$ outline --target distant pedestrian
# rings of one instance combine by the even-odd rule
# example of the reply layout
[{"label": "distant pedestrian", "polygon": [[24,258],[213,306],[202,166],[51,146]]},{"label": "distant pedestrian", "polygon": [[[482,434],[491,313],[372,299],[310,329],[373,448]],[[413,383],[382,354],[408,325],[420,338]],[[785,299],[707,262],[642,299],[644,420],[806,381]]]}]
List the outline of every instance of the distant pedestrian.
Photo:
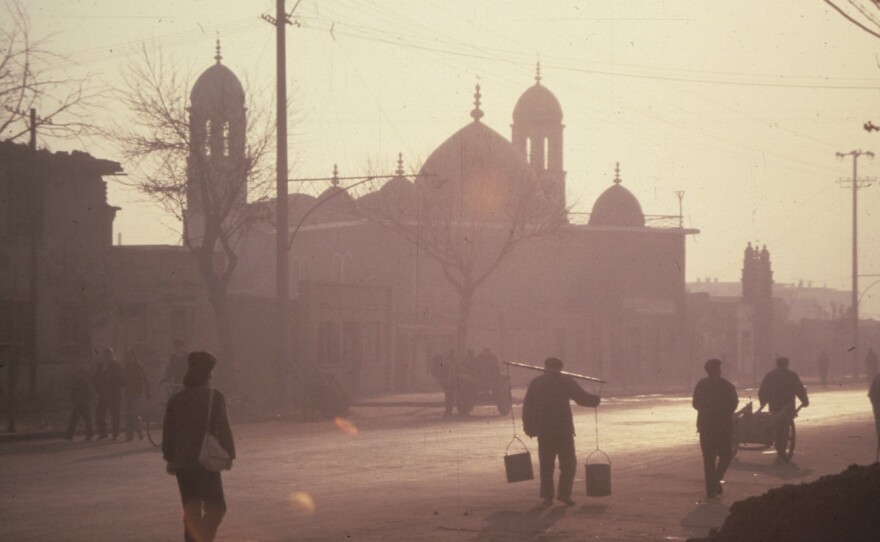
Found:
[{"label": "distant pedestrian", "polygon": [[145,396],[147,400],[151,396],[149,383],[144,369],[139,360],[136,352],[132,350],[127,353],[123,374],[126,418],[126,441],[132,441],[136,431],[139,439],[143,439],[143,431],[141,418]]},{"label": "distant pedestrian", "polygon": [[820,380],[822,387],[825,388],[827,387],[827,380],[830,362],[827,351],[823,350],[818,358],[817,362]]},{"label": "distant pedestrian", "polygon": [[599,405],[601,398],[585,391],[570,377],[560,374],[564,364],[560,359],[551,357],[544,361],[545,373],[532,380],[525,395],[522,414],[524,432],[530,437],[538,437],[538,443],[540,474],[540,495],[545,505],[551,505],[554,497],[554,473],[557,456],[559,461],[560,476],[556,498],[567,505],[573,505],[572,492],[577,463],[574,440],[575,433],[570,401],[574,400],[580,406],[595,407]]},{"label": "distant pedestrian", "polygon": [[870,387],[868,395],[872,406],[874,416],[875,426],[877,437],[877,453],[875,461],[880,461],[880,375],[874,377],[874,379]]},{"label": "distant pedestrian", "polygon": [[866,374],[866,380],[868,383],[872,383],[878,374],[878,357],[873,348],[869,348],[865,358]]},{"label": "distant pedestrian", "polygon": [[444,406],[445,404],[444,416],[448,417],[452,415],[457,396],[458,368],[454,349],[450,349],[446,355],[438,353],[432,358],[431,373],[436,378],[442,389],[444,394]]},{"label": "distant pedestrian", "polygon": [[93,428],[91,408],[94,396],[94,390],[89,373],[84,367],[80,366],[74,369],[68,382],[68,390],[71,403],[71,414],[69,420],[68,429],[64,436],[65,440],[72,440],[75,435],[76,428],[81,417],[84,421],[86,434],[85,440],[91,440],[93,437]]},{"label": "distant pedestrian", "polygon": [[774,418],[774,442],[777,453],[777,461],[787,462],[789,459],[785,453],[788,443],[788,433],[791,420],[795,414],[795,397],[799,398],[803,407],[809,406],[809,399],[805,388],[798,374],[788,368],[790,360],[786,357],[779,357],[776,361],[778,367],[767,374],[760,385],[758,395],[761,406],[768,405],[770,413],[777,414]]},{"label": "distant pedestrian", "polygon": [[122,366],[116,361],[114,351],[108,348],[103,351],[103,356],[96,369],[94,377],[94,384],[97,396],[97,404],[95,418],[100,440],[108,437],[106,418],[109,411],[112,425],[111,427],[113,439],[118,440],[120,428],[120,408],[123,384]]},{"label": "distant pedestrian", "polygon": [[[190,542],[212,542],[226,510],[225,499],[220,472],[211,471],[201,465],[199,458],[205,434],[215,435],[231,458],[236,458],[233,437],[227,416],[224,395],[208,386],[217,359],[212,353],[196,351],[189,354],[187,359],[188,369],[183,380],[184,389],[171,397],[168,402],[164,423],[162,448],[167,472],[176,476],[184,512],[184,540]],[[209,425],[209,403],[211,408]]]},{"label": "distant pedestrian", "polygon": [[738,397],[734,386],[721,376],[721,361],[717,359],[710,359],[703,365],[708,376],[699,381],[694,390],[692,402],[693,408],[698,411],[697,424],[703,461],[706,492],[708,498],[714,498],[723,493],[723,479],[732,458],[732,450],[733,416],[738,404]]},{"label": "distant pedestrian", "polygon": [[187,355],[184,349],[184,341],[179,338],[173,339],[173,351],[166,367],[162,382],[173,384],[178,386],[182,385],[184,377],[187,371]]}]

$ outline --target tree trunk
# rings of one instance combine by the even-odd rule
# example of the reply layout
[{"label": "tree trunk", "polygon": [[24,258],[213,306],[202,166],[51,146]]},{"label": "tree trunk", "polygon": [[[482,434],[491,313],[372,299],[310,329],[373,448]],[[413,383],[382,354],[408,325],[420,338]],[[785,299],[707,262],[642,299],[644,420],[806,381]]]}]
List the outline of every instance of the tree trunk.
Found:
[{"label": "tree trunk", "polygon": [[219,382],[227,391],[234,392],[236,386],[238,370],[236,361],[232,327],[229,319],[228,300],[227,293],[223,287],[215,286],[209,290],[209,299],[214,313],[215,329],[218,339],[218,361],[217,374]]},{"label": "tree trunk", "polygon": [[460,292],[460,301],[459,314],[456,339],[456,354],[459,361],[464,360],[467,350],[469,334],[469,329],[474,291],[473,287],[465,287]]}]

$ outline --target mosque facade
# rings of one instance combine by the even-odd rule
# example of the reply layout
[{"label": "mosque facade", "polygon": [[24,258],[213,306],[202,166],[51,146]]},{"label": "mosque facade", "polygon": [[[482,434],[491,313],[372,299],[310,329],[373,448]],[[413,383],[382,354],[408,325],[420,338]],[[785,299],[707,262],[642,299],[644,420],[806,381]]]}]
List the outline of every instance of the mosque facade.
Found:
[{"label": "mosque facade", "polygon": [[[480,236],[495,235],[526,212],[524,232],[538,221],[555,220],[556,226],[516,245],[474,290],[466,346],[477,351],[489,346],[500,359],[539,364],[547,356],[560,356],[570,370],[598,376],[620,386],[682,382],[692,370],[685,284],[685,237],[698,231],[682,227],[679,217],[646,216],[637,197],[625,187],[619,164],[605,191],[596,200],[586,220],[574,220],[566,201],[562,106],[539,75],[514,106],[510,140],[482,122],[479,87],[470,120],[434,150],[417,175],[405,175],[402,158],[395,176],[364,195],[352,195],[334,173],[331,186],[317,197],[300,193],[289,195],[289,222],[295,235],[289,252],[293,301],[320,285],[350,292],[351,304],[344,295],[334,295],[333,311],[324,311],[308,333],[296,332],[293,356],[337,377],[349,391],[358,394],[428,389],[436,385],[429,369],[432,356],[455,348],[462,305],[461,286],[433,247],[370,216],[399,216],[397,224],[427,230],[430,213],[446,207],[458,215],[457,227],[481,225]],[[274,231],[267,224],[251,229],[241,243],[241,262],[232,289],[245,295],[274,296]],[[357,299],[371,298],[357,289],[377,288],[389,292],[387,306],[358,307]],[[524,209],[518,196],[527,188],[536,207]],[[371,344],[371,367],[365,367],[364,345]],[[461,238],[448,241],[462,251]]]}]

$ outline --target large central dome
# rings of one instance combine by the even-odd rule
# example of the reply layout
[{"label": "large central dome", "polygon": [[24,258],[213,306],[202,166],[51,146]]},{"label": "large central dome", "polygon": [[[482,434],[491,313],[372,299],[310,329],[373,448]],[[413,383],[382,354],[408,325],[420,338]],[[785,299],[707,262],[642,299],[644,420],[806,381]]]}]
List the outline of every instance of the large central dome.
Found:
[{"label": "large central dome", "polygon": [[235,74],[218,60],[216,63],[202,73],[193,86],[190,97],[192,108],[202,111],[236,111],[244,107],[244,91],[241,83]]},{"label": "large central dome", "polygon": [[418,184],[421,188],[419,198],[438,198],[454,204],[464,213],[474,218],[480,217],[485,220],[499,219],[516,205],[516,195],[527,189],[533,181],[532,173],[526,160],[504,137],[479,121],[482,112],[477,107],[472,114],[475,120],[452,135],[431,154],[421,169]]}]

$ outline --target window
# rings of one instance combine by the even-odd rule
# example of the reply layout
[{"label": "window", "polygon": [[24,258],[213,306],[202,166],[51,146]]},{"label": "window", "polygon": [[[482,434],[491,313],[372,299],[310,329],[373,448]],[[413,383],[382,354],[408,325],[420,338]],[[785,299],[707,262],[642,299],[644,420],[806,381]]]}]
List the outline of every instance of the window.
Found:
[{"label": "window", "polygon": [[229,148],[229,144],[230,140],[229,135],[229,122],[223,122],[222,127],[222,132],[223,144],[222,155],[227,157],[230,155]]}]

